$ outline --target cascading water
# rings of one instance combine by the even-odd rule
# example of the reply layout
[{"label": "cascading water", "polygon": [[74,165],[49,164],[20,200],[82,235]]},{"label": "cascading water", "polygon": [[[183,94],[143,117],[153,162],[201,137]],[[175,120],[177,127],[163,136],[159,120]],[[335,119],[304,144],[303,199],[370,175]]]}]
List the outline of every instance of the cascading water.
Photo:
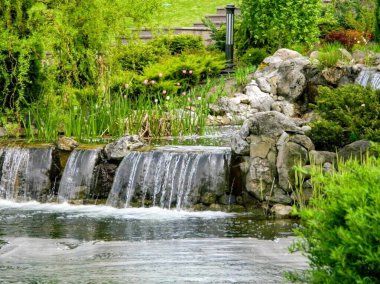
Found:
[{"label": "cascading water", "polygon": [[58,192],[58,202],[65,202],[85,198],[90,192],[93,183],[94,169],[99,157],[100,149],[95,149],[91,150],[74,150],[70,155],[67,163],[65,167],[60,184]]},{"label": "cascading water", "polygon": [[229,148],[217,147],[162,147],[150,152],[130,152],[123,160],[118,168],[112,188],[107,201],[107,205],[118,207],[127,207],[133,204],[142,206],[146,205],[157,206],[164,208],[173,208],[182,209],[199,202],[201,196],[208,192],[216,196],[220,196],[227,192],[229,184],[228,180],[231,155]]},{"label": "cascading water", "polygon": [[31,200],[45,201],[50,195],[54,185],[51,182],[50,175],[53,159],[53,148],[35,148],[31,149],[25,148],[6,148],[2,150],[2,166],[0,176],[0,198],[10,200],[28,201]]},{"label": "cascading water", "polygon": [[367,86],[371,86],[374,90],[380,89],[380,72],[374,70],[365,69],[361,71],[355,81],[358,84],[365,87]]}]

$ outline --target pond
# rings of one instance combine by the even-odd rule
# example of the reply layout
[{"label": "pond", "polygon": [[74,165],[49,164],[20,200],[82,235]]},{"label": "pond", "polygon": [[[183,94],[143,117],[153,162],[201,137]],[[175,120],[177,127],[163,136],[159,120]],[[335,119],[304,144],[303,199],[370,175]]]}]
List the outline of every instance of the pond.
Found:
[{"label": "pond", "polygon": [[195,212],[155,208],[131,208],[119,209],[106,206],[61,204],[30,202],[22,203],[0,200],[0,283],[282,283],[284,271],[303,270],[307,268],[306,259],[300,255],[291,255],[286,248],[293,242],[292,229],[298,225],[293,220],[259,220],[250,215],[215,212]]}]

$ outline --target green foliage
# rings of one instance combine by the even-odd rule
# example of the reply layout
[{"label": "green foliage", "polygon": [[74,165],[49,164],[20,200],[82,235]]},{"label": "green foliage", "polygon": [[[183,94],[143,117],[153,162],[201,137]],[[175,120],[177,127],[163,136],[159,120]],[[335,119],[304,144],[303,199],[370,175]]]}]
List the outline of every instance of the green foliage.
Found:
[{"label": "green foliage", "polygon": [[320,32],[320,37],[323,38],[329,33],[333,31],[341,29],[340,25],[339,27],[339,22],[336,16],[336,10],[334,6],[335,5],[330,4],[328,5],[323,5],[321,9],[321,15],[318,20],[318,25]]},{"label": "green foliage", "polygon": [[203,40],[201,36],[197,36],[185,34],[181,34],[179,35],[168,35],[156,37],[152,41],[151,39],[150,45],[154,47],[159,48],[166,47],[172,55],[179,54],[187,50],[202,50],[205,48],[203,44]]},{"label": "green foliage", "polygon": [[269,56],[269,54],[265,48],[250,48],[245,52],[246,53],[239,58],[239,63],[241,63],[244,65],[248,65],[257,66],[262,63],[262,62],[265,58]]},{"label": "green foliage", "polygon": [[242,12],[242,28],[249,32],[249,36],[251,43],[259,46],[263,46],[267,45],[275,48],[284,47],[291,44],[303,42],[310,44],[318,41],[319,32],[317,24],[320,13],[321,0],[258,0],[243,0],[241,8]]},{"label": "green foliage", "polygon": [[319,62],[319,68],[321,69],[333,67],[340,61],[344,62],[344,58],[342,52],[339,50],[343,48],[343,46],[339,43],[336,42],[332,43],[328,43],[318,50],[318,54],[317,58]]},{"label": "green foliage", "polygon": [[18,114],[21,106],[37,98],[41,90],[42,74],[42,59],[44,56],[44,51],[41,38],[39,34],[30,29],[31,22],[32,20],[28,12],[35,4],[36,1],[28,1],[17,0],[13,1],[0,1],[0,90],[2,95],[0,99],[0,103],[2,107],[16,109]]},{"label": "green foliage", "polygon": [[376,12],[377,5],[375,0],[336,0],[332,3],[334,8],[336,17],[339,23],[339,26],[345,29],[352,29],[365,32],[369,32],[373,33],[375,31],[376,19]]},{"label": "green foliage", "polygon": [[330,174],[320,173],[312,176],[313,185],[318,187],[322,186],[322,194],[314,196],[309,207],[302,208],[298,213],[302,221],[302,226],[295,232],[301,239],[292,246],[292,251],[303,251],[309,259],[311,269],[306,275],[308,276],[307,283],[380,283],[380,251],[379,247],[380,233],[380,185],[379,181],[380,171],[380,160],[373,157],[368,157],[361,163],[357,160],[351,160],[345,163],[339,163],[336,171]]},{"label": "green foliage", "polygon": [[311,124],[312,130],[308,134],[315,144],[318,149],[334,150],[356,140],[367,139],[374,141],[380,141],[380,107],[380,91],[374,91],[369,88],[365,88],[359,85],[347,85],[336,89],[331,89],[327,87],[319,87],[319,94],[316,99],[316,110],[320,117],[319,119]]},{"label": "green foliage", "polygon": [[141,73],[143,69],[151,64],[158,62],[162,56],[170,54],[168,50],[165,46],[157,46],[147,43],[133,41],[127,44],[121,44],[114,48],[112,61],[113,60],[116,64],[120,65],[120,69],[125,70],[135,71]]},{"label": "green foliage", "polygon": [[208,52],[205,51],[201,52],[190,52],[175,56],[164,57],[160,62],[152,65],[144,69],[144,73],[145,79],[158,81],[159,80],[168,80],[185,87],[193,86],[210,77],[220,74],[221,70],[225,67],[225,60],[223,54],[214,52]]}]

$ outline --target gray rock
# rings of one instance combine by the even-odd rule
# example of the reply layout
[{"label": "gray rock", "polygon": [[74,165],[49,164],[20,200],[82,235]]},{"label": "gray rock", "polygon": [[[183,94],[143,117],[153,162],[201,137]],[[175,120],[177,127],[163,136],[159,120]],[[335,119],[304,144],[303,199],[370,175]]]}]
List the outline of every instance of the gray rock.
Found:
[{"label": "gray rock", "polygon": [[335,67],[330,67],[332,68],[327,68],[322,71],[322,75],[325,80],[330,83],[334,85],[337,85],[338,83],[345,74],[345,70],[341,68]]},{"label": "gray rock", "polygon": [[71,138],[64,136],[62,137],[60,137],[57,142],[57,147],[59,150],[68,151],[72,151],[77,147],[79,146],[79,143],[72,138]]},{"label": "gray rock", "polygon": [[250,104],[251,107],[256,109],[259,111],[269,111],[274,101],[272,97],[267,93],[261,91],[260,88],[254,85],[248,85],[246,88],[246,94],[248,97]]},{"label": "gray rock", "polygon": [[274,111],[280,112],[289,117],[291,117],[295,116],[295,108],[294,104],[290,103],[286,101],[277,101],[272,104],[271,109]]},{"label": "gray rock", "polygon": [[345,146],[338,152],[338,157],[344,159],[342,160],[347,160],[351,158],[355,159],[359,159],[368,152],[371,154],[377,154],[375,153],[371,153],[371,142],[367,140],[359,140]]},{"label": "gray rock", "polygon": [[122,137],[116,141],[105,146],[104,151],[106,155],[109,160],[122,160],[130,151],[138,149],[146,145],[145,142],[136,135],[127,135],[123,137]]},{"label": "gray rock", "polygon": [[261,77],[256,79],[257,84],[261,91],[267,93],[271,93],[271,86],[266,79],[266,78]]},{"label": "gray rock", "polygon": [[244,137],[243,138],[239,132],[234,134],[233,135],[231,138],[231,146],[232,152],[238,155],[249,155],[250,149],[250,147],[248,143]]},{"label": "gray rock", "polygon": [[280,136],[283,132],[300,133],[302,134],[301,128],[297,126],[292,119],[288,117],[281,113],[274,111],[270,111],[266,112],[260,112],[253,115],[250,119],[252,122],[250,129],[250,133],[257,136],[261,135],[270,136]]},{"label": "gray rock", "polygon": [[279,204],[274,204],[271,209],[271,213],[275,215],[278,218],[290,218],[292,210],[292,207],[287,205]]},{"label": "gray rock", "polygon": [[277,95],[283,96],[290,101],[294,101],[300,97],[304,91],[306,87],[306,82],[307,84],[306,78],[302,71],[304,67],[310,63],[309,59],[303,58],[296,58],[294,59],[290,59],[285,61],[279,66],[278,71],[277,91]]},{"label": "gray rock", "polygon": [[273,204],[274,203],[278,203],[287,205],[292,203],[292,199],[291,196],[283,191],[282,189],[275,186],[271,195],[270,196],[266,196],[265,200]]},{"label": "gray rock", "polygon": [[280,49],[278,49],[273,55],[273,57],[279,57],[280,59],[285,60],[297,58],[302,58],[303,56],[299,53],[296,51],[284,48]]},{"label": "gray rock", "polygon": [[262,201],[266,199],[265,198],[271,191],[272,185],[274,185],[275,167],[273,167],[267,159],[263,159],[258,157],[251,159],[249,172],[247,176],[246,187],[248,192],[249,192],[258,199]]},{"label": "gray rock", "polygon": [[257,157],[262,158],[266,158],[271,148],[275,146],[275,140],[269,137],[251,136],[250,139],[250,157],[253,158]]},{"label": "gray rock", "polygon": [[305,165],[308,159],[308,151],[302,146],[293,142],[289,142],[285,144],[278,147],[277,165],[278,181],[279,186],[286,192],[291,192],[294,187],[294,172],[293,167],[296,166]]},{"label": "gray rock", "polygon": [[313,143],[309,137],[305,135],[295,134],[297,135],[291,135],[289,139],[290,142],[293,142],[299,145],[300,145],[309,151],[316,149]]},{"label": "gray rock", "polygon": [[332,152],[324,151],[317,151],[313,150],[309,152],[309,154],[311,163],[317,165],[322,165],[327,162],[330,163],[334,163],[334,161],[336,158],[336,153]]}]

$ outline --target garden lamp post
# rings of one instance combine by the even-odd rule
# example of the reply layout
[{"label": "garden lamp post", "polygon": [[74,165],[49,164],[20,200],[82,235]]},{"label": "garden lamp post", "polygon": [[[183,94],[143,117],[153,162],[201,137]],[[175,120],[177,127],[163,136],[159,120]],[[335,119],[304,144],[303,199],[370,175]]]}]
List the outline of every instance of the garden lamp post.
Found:
[{"label": "garden lamp post", "polygon": [[233,67],[233,54],[234,34],[234,20],[235,6],[233,5],[227,5],[226,8],[226,45],[225,49],[227,65],[227,69],[232,69]]}]

